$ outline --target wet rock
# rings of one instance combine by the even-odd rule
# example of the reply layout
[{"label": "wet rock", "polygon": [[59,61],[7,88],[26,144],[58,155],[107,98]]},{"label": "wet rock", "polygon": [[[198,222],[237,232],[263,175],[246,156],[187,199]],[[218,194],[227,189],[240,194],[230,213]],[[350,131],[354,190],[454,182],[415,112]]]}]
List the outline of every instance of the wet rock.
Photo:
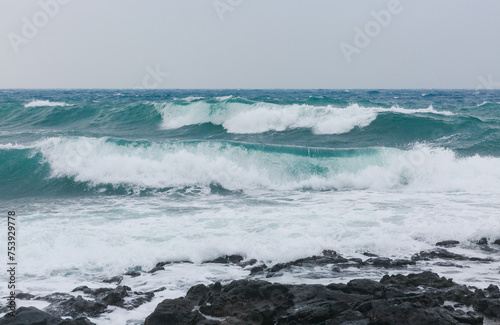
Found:
[{"label": "wet rock", "polygon": [[158,262],[154,268],[147,272],[150,273],[154,273],[158,271],[165,270],[165,266],[168,265],[184,263],[187,263],[192,264],[192,262],[190,261],[183,260],[181,261],[172,261]]},{"label": "wet rock", "polygon": [[411,265],[415,265],[416,263],[415,261],[403,259],[397,259],[392,261],[390,266],[396,268]]},{"label": "wet rock", "polygon": [[259,266],[253,267],[250,271],[250,275],[254,275],[256,274],[263,273],[263,272],[265,269],[265,265],[261,266]]},{"label": "wet rock", "polygon": [[269,269],[270,274],[268,274],[268,278],[275,274],[272,274],[280,271],[284,269],[289,269],[293,267],[306,267],[325,266],[331,264],[348,264],[349,260],[339,255],[335,251],[327,250],[323,252],[323,256],[315,256],[299,259],[291,262],[285,263],[280,263],[276,264]]},{"label": "wet rock", "polygon": [[447,247],[454,247],[460,243],[459,241],[453,240],[447,240],[445,241],[437,242],[435,245],[449,248]]},{"label": "wet rock", "polygon": [[63,293],[55,293],[42,297],[38,297],[34,299],[38,300],[42,300],[51,303],[64,301],[68,299],[73,298],[73,296],[69,294]]},{"label": "wet rock", "polygon": [[17,293],[16,296],[17,299],[26,300],[30,300],[34,298],[35,298],[35,296],[28,293],[24,293],[20,292],[21,293]]},{"label": "wet rock", "polygon": [[463,255],[453,253],[445,249],[439,248],[428,251],[422,251],[412,256],[412,261],[428,261],[432,259],[439,259],[437,258],[443,259],[461,261],[467,260],[471,261],[486,262],[490,262],[493,260],[489,258],[468,257]]},{"label": "wet rock", "polygon": [[90,322],[91,321],[84,317],[82,317],[71,320],[67,319],[68,320],[64,320],[58,325],[95,325],[94,323]]},{"label": "wet rock", "polygon": [[83,299],[82,296],[78,296],[62,301],[58,302],[54,302],[44,309],[48,313],[55,316],[60,317],[64,317],[68,316],[73,318],[84,317],[97,317],[105,311],[106,307],[103,303],[100,302]]},{"label": "wet rock", "polygon": [[463,268],[463,266],[456,264],[450,261],[446,261],[442,262],[437,262],[433,264],[437,266],[448,267],[452,267]]},{"label": "wet rock", "polygon": [[[105,288],[91,289],[86,286],[81,286],[71,290],[74,292],[81,291],[94,297],[95,301],[100,303],[107,307],[111,305],[131,310],[147,302],[151,301],[154,296],[154,292],[165,290],[165,287],[160,288],[150,292],[132,292],[130,287],[126,286],[117,286],[115,289],[111,288]],[[129,301],[125,301],[126,297],[130,297]]]},{"label": "wet rock", "polygon": [[144,324],[147,325],[162,325],[166,324],[173,325],[193,325],[197,324],[205,319],[198,311],[194,310],[195,305],[193,301],[183,298],[176,298],[178,299],[165,300],[157,306],[152,314],[147,317]]},{"label": "wet rock", "polygon": [[53,325],[57,325],[63,320],[53,316],[34,307],[21,307],[16,310],[14,317],[7,314],[0,319],[0,325],[37,325],[42,324]]},{"label": "wet rock", "polygon": [[475,243],[478,245],[487,245],[488,243],[488,242],[487,238],[484,237],[482,238],[478,241]]},{"label": "wet rock", "polygon": [[[497,318],[500,314],[500,297],[500,291],[497,286],[491,286],[486,289],[473,292],[468,288],[431,272],[423,272],[409,275],[385,275],[380,282],[366,279],[355,279],[346,284],[312,285],[284,285],[252,280],[237,280],[223,286],[218,282],[210,286],[200,285],[192,287],[184,298],[163,301],[147,319],[145,325],[162,324],[330,324],[481,324],[485,316]],[[472,306],[475,310],[463,311],[460,306],[466,309]]]},{"label": "wet rock", "polygon": [[444,259],[461,260],[459,261],[467,260],[468,258],[462,255],[456,254],[444,249],[439,248],[434,250],[426,251],[422,251],[419,253],[413,255],[411,259],[414,261],[420,261],[424,260],[425,261],[438,258]]},{"label": "wet rock", "polygon": [[407,275],[409,276],[404,276],[400,274],[394,275],[386,275],[379,281],[383,284],[388,284],[404,289],[415,289],[420,286],[428,287],[441,288],[448,288],[453,286],[454,284],[452,280],[441,277],[434,273],[427,271],[422,273],[412,274]]},{"label": "wet rock", "polygon": [[137,271],[129,271],[123,274],[126,275],[133,277],[137,277],[141,275],[141,273]]},{"label": "wet rock", "polygon": [[79,318],[72,320],[64,320],[59,317],[56,317],[46,312],[40,310],[34,307],[19,307],[16,311],[14,317],[6,315],[0,319],[0,325],[68,325],[96,325],[85,318]]},{"label": "wet rock", "polygon": [[122,282],[123,278],[123,276],[114,276],[114,277],[107,279],[103,280],[104,283],[115,283],[120,284]]},{"label": "wet rock", "polygon": [[251,259],[249,260],[244,262],[240,262],[239,265],[240,266],[243,268],[245,268],[245,267],[254,265],[258,262],[257,261],[256,259]]},{"label": "wet rock", "polygon": [[323,250],[322,252],[323,256],[335,256],[337,255],[336,251],[330,250]]},{"label": "wet rock", "polygon": [[391,265],[392,260],[389,258],[384,258],[379,257],[375,258],[371,258],[365,261],[367,264],[379,267],[389,268]]},{"label": "wet rock", "polygon": [[350,293],[354,293],[369,294],[374,295],[375,291],[380,290],[384,286],[380,283],[372,280],[366,279],[356,279],[348,282],[346,287],[347,288],[342,291],[346,291]]},{"label": "wet rock", "polygon": [[237,264],[241,262],[244,258],[242,256],[238,255],[224,255],[226,256],[222,256],[210,261],[206,261],[202,263],[210,263],[229,264]]}]

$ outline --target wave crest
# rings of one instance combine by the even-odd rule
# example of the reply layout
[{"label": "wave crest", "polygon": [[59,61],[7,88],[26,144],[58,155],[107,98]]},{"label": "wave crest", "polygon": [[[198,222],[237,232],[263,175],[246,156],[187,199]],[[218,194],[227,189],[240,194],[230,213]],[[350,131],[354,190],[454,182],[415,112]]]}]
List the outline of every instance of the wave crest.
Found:
[{"label": "wave crest", "polygon": [[[450,150],[419,145],[409,150],[382,148],[370,150],[362,149],[352,149],[349,154],[331,154],[314,156],[281,152],[264,147],[257,149],[251,146],[220,142],[146,143],[125,143],[103,138],[49,138],[38,143],[37,148],[42,153],[44,161],[50,165],[52,178],[69,177],[79,182],[89,182],[94,185],[104,184],[137,186],[141,188],[164,188],[194,186],[207,188],[216,183],[228,190],[295,190],[299,189],[328,190],[347,190],[368,189],[381,190],[404,189],[423,191],[497,191],[500,180],[500,158],[478,156],[459,158]],[[317,154],[322,149],[315,149]]]},{"label": "wave crest", "polygon": [[25,108],[42,107],[61,107],[74,106],[74,105],[63,102],[52,102],[48,100],[33,100],[29,103],[24,105]]},{"label": "wave crest", "polygon": [[425,109],[407,109],[399,107],[384,108],[378,107],[362,107],[357,104],[352,104],[347,107],[319,106],[312,106],[304,104],[282,105],[267,103],[256,103],[251,105],[231,102],[227,103],[210,103],[206,101],[190,102],[186,105],[179,105],[174,102],[155,104],[163,119],[162,128],[167,129],[176,129],[184,126],[210,123],[223,126],[229,133],[244,134],[252,134],[273,131],[282,131],[300,128],[309,128],[316,134],[341,134],[351,132],[355,127],[362,128],[368,126],[375,120],[380,113],[416,114],[436,114],[448,116],[455,114],[448,111],[437,111],[431,106]]}]

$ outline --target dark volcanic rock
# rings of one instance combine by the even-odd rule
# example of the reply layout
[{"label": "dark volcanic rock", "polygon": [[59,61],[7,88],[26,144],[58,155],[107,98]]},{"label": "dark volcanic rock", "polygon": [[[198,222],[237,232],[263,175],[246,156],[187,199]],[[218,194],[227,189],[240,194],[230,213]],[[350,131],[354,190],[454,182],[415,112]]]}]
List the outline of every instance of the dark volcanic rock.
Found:
[{"label": "dark volcanic rock", "polygon": [[[119,285],[115,289],[109,288],[105,288],[91,289],[86,286],[81,286],[76,288],[72,290],[73,292],[80,291],[84,292],[86,294],[94,296],[95,301],[100,303],[106,307],[111,305],[120,307],[125,308],[130,310],[136,308],[141,305],[152,300],[154,296],[154,292],[165,290],[165,287],[149,292],[132,292],[130,287]],[[128,297],[132,298],[128,301],[124,301]]]},{"label": "dark volcanic rock", "polygon": [[103,303],[100,302],[83,299],[82,296],[78,296],[62,301],[58,302],[54,302],[44,309],[47,312],[52,315],[59,316],[57,317],[68,316],[73,318],[84,317],[96,317],[105,311],[106,307]]},{"label": "dark volcanic rock", "polygon": [[155,267],[149,271],[147,272],[150,273],[154,273],[158,271],[165,270],[165,267],[163,266],[169,265],[181,263],[187,263],[192,264],[192,262],[190,261],[164,261],[166,262],[161,262],[157,263]]},{"label": "dark volcanic rock", "polygon": [[194,310],[195,305],[193,301],[183,298],[178,298],[171,300],[165,300],[157,306],[152,314],[147,317],[144,324],[147,325],[161,325],[168,324],[173,325],[178,324],[193,325],[198,324],[205,319],[199,312]]},{"label": "dark volcanic rock", "polygon": [[315,256],[299,259],[291,262],[285,263],[279,263],[275,265],[268,269],[268,273],[267,277],[271,277],[275,275],[273,274],[284,269],[289,269],[293,267],[304,267],[325,266],[331,264],[339,264],[345,266],[351,266],[352,263],[347,259],[339,255],[334,251],[328,250],[324,250],[322,256]]},{"label": "dark volcanic rock", "polygon": [[[326,325],[343,324],[482,324],[484,315],[491,317],[500,317],[500,290],[495,286],[473,292],[466,287],[430,272],[424,272],[417,274],[384,276],[380,282],[364,279],[351,280],[348,284],[312,285],[286,285],[250,280],[238,280],[223,286],[218,282],[210,286],[198,285],[191,288],[185,298],[164,300],[146,320],[145,325],[168,324],[293,324],[322,324]],[[462,309],[454,309],[458,306],[472,306],[475,311],[466,312]]]},{"label": "dark volcanic rock", "polygon": [[126,275],[133,277],[137,277],[141,275],[141,273],[137,271],[129,271],[123,274]]},{"label": "dark volcanic rock", "polygon": [[113,278],[103,280],[104,283],[112,283],[117,282],[115,283],[120,284],[122,282],[123,278],[123,276],[116,276],[112,277]]},{"label": "dark volcanic rock", "polygon": [[449,247],[453,247],[459,244],[461,242],[454,240],[447,240],[445,241],[438,242],[437,241],[436,246]]},{"label": "dark volcanic rock", "polygon": [[487,238],[482,238],[475,244],[482,245],[487,245],[488,243],[488,242]]},{"label": "dark volcanic rock", "polygon": [[243,259],[243,257],[239,255],[226,255],[217,258],[213,260],[202,262],[205,263],[210,263],[229,264],[236,264],[240,263]]},{"label": "dark volcanic rock", "polygon": [[21,307],[16,310],[14,317],[6,315],[0,319],[0,325],[66,325],[95,325],[91,322],[88,319],[83,317],[72,320],[64,320],[58,317],[53,316],[49,314],[34,307]]},{"label": "dark volcanic rock", "polygon": [[20,292],[21,293],[17,293],[16,296],[17,299],[26,300],[30,300],[34,298],[35,298],[35,296],[28,293],[24,293]]},{"label": "dark volcanic rock", "polygon": [[244,262],[240,262],[239,265],[240,266],[244,268],[248,266],[256,265],[257,261],[256,259],[251,259],[249,260]]},{"label": "dark volcanic rock", "polygon": [[439,258],[458,261],[462,261],[466,260],[482,262],[491,262],[491,259],[486,259],[474,257],[469,257],[462,255],[453,253],[445,249],[438,248],[428,251],[422,251],[412,256],[412,261],[426,261]]},{"label": "dark volcanic rock", "polygon": [[53,316],[34,307],[21,307],[16,310],[14,317],[6,315],[0,319],[0,325],[40,325],[44,324],[51,325],[57,325],[61,323],[62,319]]}]

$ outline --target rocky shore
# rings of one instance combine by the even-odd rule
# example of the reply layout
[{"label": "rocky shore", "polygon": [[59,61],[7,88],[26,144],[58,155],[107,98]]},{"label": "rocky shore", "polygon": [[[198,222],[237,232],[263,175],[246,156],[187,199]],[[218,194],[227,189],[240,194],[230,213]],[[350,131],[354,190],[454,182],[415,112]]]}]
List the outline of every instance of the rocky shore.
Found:
[{"label": "rocky shore", "polygon": [[[437,242],[437,248],[415,254],[409,259],[392,260],[367,253],[367,259],[346,258],[330,250],[323,251],[322,255],[310,257],[269,267],[254,260],[245,260],[239,255],[222,256],[204,263],[217,263],[237,265],[249,271],[248,278],[224,283],[218,282],[206,286],[202,284],[191,287],[185,297],[163,300],[145,320],[144,325],[170,324],[174,325],[256,324],[452,324],[500,324],[500,290],[495,284],[481,289],[458,284],[433,272],[385,275],[380,281],[360,278],[352,280],[345,284],[333,283],[327,285],[311,284],[296,285],[273,283],[273,278],[299,267],[328,267],[333,272],[342,272],[347,268],[369,269],[402,270],[421,262],[436,260],[449,266],[464,260],[476,263],[489,263],[493,259],[463,256],[446,250],[458,243],[453,241]],[[104,280],[106,287],[92,289],[86,286],[76,287],[72,293],[56,293],[39,297],[26,293],[17,293],[17,299],[43,301],[50,304],[42,310],[32,307],[21,307],[17,309],[14,317],[7,315],[0,318],[0,325],[9,324],[88,325],[93,324],[90,319],[109,312],[110,306],[131,310],[151,301],[157,292],[163,291],[164,287],[148,292],[141,292],[120,284],[125,277],[139,276],[141,272],[129,272],[123,275]],[[159,263],[146,273],[162,272],[169,264],[186,262],[167,262]],[[491,245],[477,242],[488,250]]]}]

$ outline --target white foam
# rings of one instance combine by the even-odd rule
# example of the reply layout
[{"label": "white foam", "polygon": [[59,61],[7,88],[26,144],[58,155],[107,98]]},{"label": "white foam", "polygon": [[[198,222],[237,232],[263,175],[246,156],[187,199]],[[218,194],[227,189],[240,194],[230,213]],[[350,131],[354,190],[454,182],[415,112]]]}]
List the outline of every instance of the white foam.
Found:
[{"label": "white foam", "polygon": [[15,144],[9,143],[5,144],[0,144],[0,150],[4,150],[19,149],[26,149],[33,148],[33,146],[30,146],[20,145],[16,143]]},{"label": "white foam", "polygon": [[48,100],[35,100],[37,99],[33,100],[29,103],[24,105],[25,108],[42,107],[61,107],[74,106],[73,104],[69,104],[64,102],[52,102]]},{"label": "white foam", "polygon": [[155,105],[163,117],[162,127],[166,129],[174,129],[189,125],[193,125],[205,123],[210,123],[221,125],[230,133],[240,133],[244,134],[274,131],[282,131],[299,128],[311,128],[315,134],[340,134],[349,132],[357,127],[362,128],[367,126],[377,118],[378,114],[389,112],[403,114],[438,114],[448,116],[455,114],[448,111],[437,111],[431,106],[424,109],[407,109],[399,107],[384,108],[376,107],[362,107],[357,104],[352,104],[344,108],[329,106],[291,105],[279,105],[267,103],[257,103],[252,105],[237,103],[223,103],[211,104],[204,101],[200,101],[183,106],[171,102]]},{"label": "white foam", "polygon": [[186,143],[163,143],[119,145],[104,138],[49,138],[35,144],[52,170],[52,177],[72,177],[77,181],[98,184],[129,185],[144,188],[160,188],[194,186],[207,187],[215,182],[227,189],[250,191],[262,189],[270,190],[323,189],[362,189],[385,190],[400,189],[414,191],[500,191],[500,158],[478,156],[459,158],[450,150],[420,145],[406,151],[396,149],[382,148],[374,152],[355,156],[318,158],[288,154],[247,149],[242,146],[216,142]]}]

